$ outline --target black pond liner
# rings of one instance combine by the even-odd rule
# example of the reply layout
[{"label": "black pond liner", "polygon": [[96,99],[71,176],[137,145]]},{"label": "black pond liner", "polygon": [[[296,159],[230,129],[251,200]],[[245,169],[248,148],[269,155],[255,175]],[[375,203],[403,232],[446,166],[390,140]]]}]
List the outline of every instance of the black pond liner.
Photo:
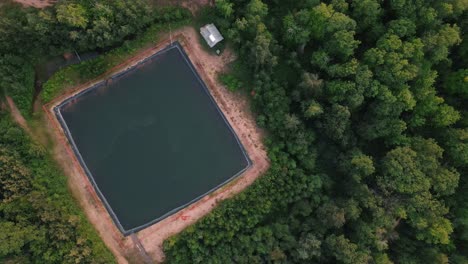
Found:
[{"label": "black pond liner", "polygon": [[[78,93],[66,99],[54,108],[54,112],[61,125],[72,148],[81,165],[84,169],[88,178],[91,182],[98,195],[103,202],[113,221],[125,237],[146,228],[172,215],[198,201],[207,195],[215,191],[235,179],[252,166],[252,162],[235,132],[229,123],[201,78],[187,55],[178,41],[176,41],[163,49],[121,72],[117,73],[108,79],[101,81]],[[145,224],[126,230],[123,227],[115,213],[96,183],[91,172],[90,172],[81,155],[76,145],[65,121],[62,116],[61,111],[62,107],[66,106],[69,102],[75,99],[106,85],[108,80],[116,80],[130,72],[138,69],[138,67],[157,58],[160,55],[172,49],[177,49],[180,53],[192,72],[197,78],[203,88],[204,91],[208,96],[234,137],[241,150],[243,155],[247,162],[247,166],[240,171],[202,195],[200,195],[187,203],[171,210],[163,215]]]}]

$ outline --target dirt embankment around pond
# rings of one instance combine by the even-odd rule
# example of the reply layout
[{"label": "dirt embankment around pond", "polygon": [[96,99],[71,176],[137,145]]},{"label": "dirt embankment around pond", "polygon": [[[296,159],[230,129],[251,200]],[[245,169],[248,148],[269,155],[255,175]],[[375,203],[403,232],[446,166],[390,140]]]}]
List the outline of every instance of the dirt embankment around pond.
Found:
[{"label": "dirt embankment around pond", "polygon": [[[115,225],[73,152],[65,135],[58,121],[53,112],[53,108],[69,97],[91,86],[95,83],[105,80],[117,73],[139,64],[143,60],[170,44],[169,34],[163,36],[164,41],[159,42],[156,46],[142,51],[137,55],[129,59],[98,78],[63,92],[64,93],[48,104],[43,106],[46,116],[45,126],[49,129],[55,143],[54,154],[57,161],[63,168],[69,179],[69,185],[72,192],[79,202],[89,220],[94,226],[103,240],[114,254],[119,263],[127,263],[128,256],[140,252],[147,252],[155,262],[161,262],[165,259],[162,247],[164,240],[180,232],[206,215],[221,201],[239,193],[251,184],[268,169],[269,165],[266,151],[263,145],[263,133],[257,126],[253,115],[249,109],[249,103],[247,95],[229,92],[218,80],[218,74],[227,70],[227,65],[235,59],[233,52],[227,48],[220,56],[208,52],[202,47],[198,33],[193,27],[185,27],[172,33],[173,39],[179,41],[212,95],[244,147],[252,162],[252,166],[235,180],[195,203],[155,224],[136,233],[132,238],[123,236]],[[139,244],[134,242],[137,237]]]},{"label": "dirt embankment around pond", "polygon": [[178,39],[218,105],[234,130],[252,161],[252,166],[235,180],[190,206],[179,212],[141,231],[137,234],[148,252],[156,261],[160,262],[164,260],[162,245],[166,239],[180,232],[196,222],[215,208],[217,204],[223,200],[231,197],[245,189],[267,170],[269,166],[269,162],[266,151],[263,145],[263,132],[257,127],[254,116],[250,110],[249,102],[245,95],[228,91],[226,87],[219,82],[218,74],[227,71],[227,65],[235,59],[232,50],[227,49],[219,56],[206,52],[201,44],[199,33],[189,26],[173,33],[180,36]]}]

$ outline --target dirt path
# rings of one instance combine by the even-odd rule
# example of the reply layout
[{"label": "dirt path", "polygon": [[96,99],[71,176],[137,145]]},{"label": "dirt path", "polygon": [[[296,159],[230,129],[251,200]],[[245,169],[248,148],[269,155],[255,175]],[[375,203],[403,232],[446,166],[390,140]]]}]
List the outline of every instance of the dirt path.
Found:
[{"label": "dirt path", "polygon": [[48,131],[42,127],[35,126],[34,123],[28,123],[23,116],[19,110],[11,97],[6,96],[7,106],[13,120],[32,138],[34,142],[38,143],[44,146],[48,146],[50,142],[48,135]]},{"label": "dirt path", "polygon": [[52,5],[58,1],[56,0],[12,0],[21,4],[26,7],[44,8]]},{"label": "dirt path", "polygon": [[134,244],[138,250],[140,254],[144,260],[144,264],[151,264],[155,263],[153,261],[146,251],[138,237],[133,233],[130,236]]},{"label": "dirt path", "polygon": [[26,121],[25,118],[24,118],[14,102],[11,97],[7,96],[6,95],[6,100],[12,117],[15,122],[22,128],[23,128],[25,132],[31,136],[33,136],[32,130],[31,130]]},{"label": "dirt path", "polygon": [[206,215],[221,201],[230,197],[243,190],[252,183],[268,169],[269,165],[266,151],[262,143],[263,133],[256,125],[255,119],[249,109],[249,104],[247,98],[239,94],[229,92],[217,79],[218,73],[226,70],[226,65],[235,59],[234,53],[227,48],[220,57],[206,52],[201,45],[198,32],[193,27],[185,27],[172,33],[173,38],[181,43],[190,59],[240,140],[249,156],[253,165],[237,179],[198,201],[190,206],[135,234],[141,243],[135,244],[131,237],[124,237],[114,224],[103,204],[99,198],[71,149],[65,136],[52,110],[57,105],[65,99],[115,74],[135,65],[164,47],[170,43],[168,35],[164,35],[158,45],[142,52],[111,70],[99,78],[68,90],[49,104],[45,105],[44,109],[47,115],[47,123],[53,137],[56,141],[55,155],[57,160],[64,168],[69,178],[69,185],[87,216],[89,220],[97,230],[103,240],[115,255],[119,263],[127,263],[127,257],[135,253],[140,248],[145,250],[155,261],[160,262],[164,261],[164,254],[162,248],[163,241],[180,232]]}]

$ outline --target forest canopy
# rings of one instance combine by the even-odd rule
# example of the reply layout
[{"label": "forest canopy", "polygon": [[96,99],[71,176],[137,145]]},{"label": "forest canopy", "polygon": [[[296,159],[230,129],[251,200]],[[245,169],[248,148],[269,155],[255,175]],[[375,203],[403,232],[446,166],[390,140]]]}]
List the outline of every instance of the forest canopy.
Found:
[{"label": "forest canopy", "polygon": [[468,263],[467,237],[468,209],[466,169],[468,164],[467,95],[468,88],[467,61],[467,41],[468,3],[462,0],[426,1],[333,0],[327,1],[224,0],[216,2],[216,8],[210,14],[239,53],[239,61],[250,74],[243,82],[252,93],[258,124],[269,132],[267,143],[272,164],[268,173],[243,194],[227,202],[193,227],[166,242],[165,247],[169,263],[185,263],[191,260],[200,263]]},{"label": "forest canopy", "polygon": [[[225,202],[196,224],[166,241],[164,248],[169,263],[468,263],[468,178],[468,101],[468,2],[464,0],[326,0],[281,1],[277,0],[216,0],[215,5],[201,11],[206,22],[213,22],[219,27],[231,49],[238,53],[237,66],[223,80],[251,97],[257,123],[267,131],[266,143],[271,164],[269,171],[244,192]],[[55,167],[46,150],[35,144],[3,114],[0,123],[0,238],[0,259],[20,263],[66,263],[76,261],[84,263],[110,263],[111,257],[68,194],[64,178]],[[0,8],[0,86],[4,95],[11,95],[22,110],[31,108],[35,64],[47,54],[52,56],[74,51],[104,51],[125,46],[152,25],[187,19],[187,13],[178,9],[156,10],[145,1],[65,0],[45,10],[24,9],[12,4]],[[97,65],[96,70],[82,74],[88,76],[98,74],[106,65]]]},{"label": "forest canopy", "polygon": [[[182,22],[191,16],[188,10],[173,7],[154,9],[145,0],[129,1],[88,0],[83,1],[61,1],[52,7],[45,9],[24,8],[16,4],[0,4],[0,89],[2,96],[2,104],[0,112],[0,263],[115,263],[114,257],[87,219],[68,188],[67,179],[62,171],[52,158],[55,149],[44,134],[40,110],[33,113],[34,92],[38,93],[35,72],[36,65],[65,53],[96,51],[104,55],[93,61],[75,65],[79,71],[78,77],[82,79],[98,75],[126,56],[132,53],[135,49],[151,42],[157,36],[147,37],[169,22]],[[12,121],[6,110],[5,96],[12,97],[33,130],[43,131],[39,136],[44,137],[39,143]],[[68,79],[58,76],[61,82],[70,83]]]}]

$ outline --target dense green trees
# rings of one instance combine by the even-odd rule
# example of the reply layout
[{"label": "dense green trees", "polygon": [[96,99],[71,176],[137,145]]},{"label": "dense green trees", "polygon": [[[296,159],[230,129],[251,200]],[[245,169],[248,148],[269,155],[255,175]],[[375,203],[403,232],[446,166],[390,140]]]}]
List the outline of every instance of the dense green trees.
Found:
[{"label": "dense green trees", "polygon": [[[258,124],[268,130],[267,146],[272,168],[245,192],[226,202],[194,226],[165,242],[168,263],[468,263],[468,182],[467,176],[468,156],[467,74],[468,52],[468,6],[464,0],[423,1],[329,0],[324,1],[218,0],[213,11],[215,22],[238,53],[243,74],[237,74],[235,82],[251,91]],[[64,183],[59,183],[56,172],[38,161],[47,157],[43,150],[25,139],[20,130],[2,117],[0,149],[0,216],[1,240],[9,241],[0,245],[0,260],[47,262],[106,262],[109,254],[95,241],[86,241],[88,231],[82,224],[82,216],[65,202]],[[7,6],[0,9],[0,83],[4,91],[27,108],[33,83],[33,63],[44,54],[56,55],[64,51],[106,49],[138,34],[151,23],[177,20],[184,16],[179,12],[155,12],[148,8],[145,1],[87,1],[62,1],[53,8],[40,11],[26,10]],[[79,71],[84,76],[92,76],[95,72]]]},{"label": "dense green trees", "polygon": [[[36,56],[42,52],[46,52],[51,56],[70,49],[89,50],[116,45],[126,37],[140,33],[142,29],[155,19],[156,13],[152,14],[145,0],[131,1],[62,1],[52,8],[39,11],[32,9],[22,10],[15,7],[4,7],[0,21],[1,28],[0,45],[0,51],[12,54],[22,54],[30,58]],[[24,47],[19,50],[18,45]]]},{"label": "dense green trees", "polygon": [[16,5],[4,5],[0,11],[0,81],[2,91],[13,97],[24,114],[28,114],[31,108],[34,80],[34,65],[54,56],[61,55],[65,52],[79,52],[99,50],[104,51],[121,44],[142,33],[151,25],[174,21],[180,21],[190,16],[189,11],[176,8],[156,9],[151,9],[146,0],[128,1],[121,0],[115,1],[61,1],[52,7],[43,10],[29,9],[23,9]]},{"label": "dense green trees", "polygon": [[[109,54],[79,66],[79,73],[74,76],[78,78],[89,78],[97,75],[119,62],[108,60],[122,57],[154,40],[155,36],[148,37],[160,24],[175,21],[181,21],[189,17],[189,11],[178,8],[151,9],[146,0],[128,1],[61,1],[53,7],[41,10],[31,8],[25,9],[13,4],[2,4],[0,8],[0,84],[1,94],[11,96],[25,116],[30,120],[34,92],[35,64],[51,57],[74,51],[107,50],[117,45],[126,44]],[[4,101],[0,110],[0,263],[114,263],[114,258],[88,222],[67,188],[67,181],[62,172],[55,166],[48,149],[35,143],[17,126],[10,119]],[[140,34],[151,25],[150,33]],[[68,78],[62,82],[71,83]],[[138,36],[137,40],[130,40]]]},{"label": "dense green trees", "polygon": [[0,241],[0,262],[23,263],[113,263],[113,256],[106,248],[90,225],[85,221],[85,217],[73,200],[66,186],[66,179],[55,166],[43,147],[32,143],[20,128],[16,127],[5,113],[0,115]]},{"label": "dense green trees", "polygon": [[466,83],[467,44],[465,31],[468,22],[467,5],[462,1],[346,1],[342,0],[318,1],[225,1],[216,8],[223,10],[229,7],[229,14],[217,18],[240,55],[240,60],[251,73],[249,90],[255,90],[253,106],[258,113],[257,122],[270,132],[267,142],[272,169],[242,195],[222,204],[218,209],[185,232],[169,240],[165,245],[169,263],[184,263],[188,261],[215,263],[441,263],[467,263],[467,190]]}]

